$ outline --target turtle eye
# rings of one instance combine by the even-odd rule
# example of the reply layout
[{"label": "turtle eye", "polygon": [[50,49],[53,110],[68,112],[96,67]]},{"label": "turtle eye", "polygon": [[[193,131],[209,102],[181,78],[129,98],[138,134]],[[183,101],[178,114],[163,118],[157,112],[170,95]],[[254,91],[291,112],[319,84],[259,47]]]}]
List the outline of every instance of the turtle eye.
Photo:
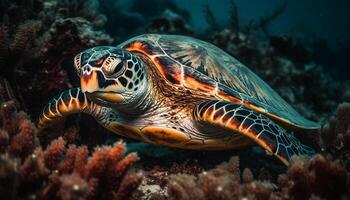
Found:
[{"label": "turtle eye", "polygon": [[102,65],[104,60],[103,59],[98,59],[100,60],[96,60],[94,63],[94,65],[98,67]]},{"label": "turtle eye", "polygon": [[102,69],[106,76],[111,77],[117,77],[121,75],[125,69],[124,62],[122,62],[122,60],[116,57],[114,57],[108,56],[110,57],[106,58],[102,66]]}]

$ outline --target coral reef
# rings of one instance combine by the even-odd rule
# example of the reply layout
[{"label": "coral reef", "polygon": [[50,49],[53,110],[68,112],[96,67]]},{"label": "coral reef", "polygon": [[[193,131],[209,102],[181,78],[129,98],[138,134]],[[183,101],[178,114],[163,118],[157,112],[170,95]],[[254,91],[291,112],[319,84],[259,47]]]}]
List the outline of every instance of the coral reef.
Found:
[{"label": "coral reef", "polygon": [[347,169],[350,169],[350,103],[343,103],[339,104],[334,116],[331,117],[328,122],[323,127],[320,132],[319,145],[322,151],[329,154],[334,158],[341,159],[339,160],[343,161]]},{"label": "coral reef", "polygon": [[[307,40],[283,36],[274,36],[269,31],[269,25],[287,9],[285,1],[270,14],[248,24],[242,24],[239,18],[239,9],[235,1],[231,0],[231,12],[229,25],[223,26],[216,18],[208,5],[203,8],[209,27],[203,36],[191,27],[189,13],[177,7],[173,2],[154,0],[150,1],[76,0],[71,1],[41,0],[16,1],[0,0],[0,109],[0,199],[184,199],[349,199],[350,139],[350,103],[337,104],[343,101],[350,101],[350,85],[348,80],[337,80],[344,75],[335,73],[329,66],[338,65],[335,61],[337,52],[332,52],[325,42],[316,38]],[[130,37],[144,32],[190,35],[211,42],[246,64],[304,116],[324,123],[319,133],[310,137],[301,132],[300,138],[314,143],[313,145],[322,154],[309,159],[295,157],[287,169],[260,154],[254,155],[260,159],[250,159],[254,148],[244,150],[244,153],[238,151],[211,153],[195,153],[191,152],[158,150],[165,157],[172,153],[182,155],[168,160],[142,155],[142,161],[135,163],[138,159],[137,155],[125,153],[125,143],[116,142],[119,138],[110,134],[87,116],[74,116],[52,128],[39,133],[31,121],[35,118],[47,101],[59,92],[78,83],[72,64],[74,55],[84,49],[99,45],[112,45],[114,41],[121,42]],[[240,164],[238,157],[233,157],[229,162],[213,167],[229,158],[233,153],[240,156]],[[344,45],[342,53],[347,52],[348,46]],[[329,116],[338,105],[334,116]],[[151,149],[143,146],[137,150]],[[100,145],[110,142],[111,146]],[[82,125],[81,120],[89,127]]]},{"label": "coral reef", "polygon": [[117,142],[112,146],[106,146],[96,147],[89,156],[89,149],[85,146],[67,145],[63,138],[54,139],[44,150],[39,144],[37,135],[38,133],[35,127],[24,112],[16,112],[14,102],[6,102],[1,105],[0,116],[1,116],[0,141],[0,189],[2,198],[9,199],[26,199],[30,198],[47,199],[62,199],[66,200],[75,199],[129,199],[142,180],[143,173],[139,172],[128,172],[128,169],[138,160],[138,156],[134,152],[125,156],[125,144],[121,142]]},{"label": "coral reef", "polygon": [[[105,17],[98,10],[99,4],[94,1],[53,1],[55,0],[43,1],[34,0],[26,1],[14,1],[2,0],[0,5],[3,12],[0,12],[0,66],[0,103],[10,100],[16,101],[16,106],[35,118],[42,108],[45,103],[59,92],[72,86],[78,84],[76,73],[72,67],[72,58],[79,52],[87,48],[99,45],[107,45],[112,43],[113,39],[104,31]],[[87,130],[83,130],[87,138],[94,134]],[[79,120],[71,120],[75,122],[68,125],[78,127]],[[52,131],[62,133],[64,126]],[[105,139],[106,134],[98,134]],[[51,134],[56,136],[60,134]]]},{"label": "coral reef", "polygon": [[338,199],[349,198],[349,184],[348,186],[349,177],[346,170],[343,165],[340,164],[339,161],[333,161],[322,156],[320,155],[314,157],[310,160],[304,160],[299,158],[294,159],[290,165],[286,175],[279,175],[278,181],[283,192],[283,196],[292,199],[308,199],[312,197],[310,196],[318,197],[322,199]]},{"label": "coral reef", "polygon": [[337,161],[333,161],[319,154],[311,159],[307,159],[299,157],[294,157],[285,174],[281,174],[274,178],[275,181],[264,179],[263,171],[260,171],[258,178],[254,178],[253,172],[248,168],[244,168],[241,173],[238,157],[232,157],[229,162],[220,164],[215,168],[192,175],[188,174],[172,174],[167,177],[168,181],[166,185],[156,191],[155,193],[147,194],[149,199],[185,199],[189,200],[238,199],[301,199],[345,199],[349,198],[349,187],[348,182],[349,178],[346,169]]},{"label": "coral reef", "polygon": [[[18,101],[19,99],[21,107],[31,114],[38,113],[42,105],[41,100],[51,98],[55,93],[71,86],[70,82],[74,80],[69,79],[67,75],[71,69],[65,66],[67,61],[75,54],[86,48],[98,45],[109,44],[114,40],[102,30],[105,23],[102,14],[98,13],[96,8],[100,5],[94,3],[97,1],[44,1],[33,0],[27,1],[11,1],[3,0],[1,3],[3,11],[0,17],[1,22],[0,31],[0,57],[1,71],[2,79],[6,79],[11,86]],[[43,94],[39,98],[37,94]]]}]

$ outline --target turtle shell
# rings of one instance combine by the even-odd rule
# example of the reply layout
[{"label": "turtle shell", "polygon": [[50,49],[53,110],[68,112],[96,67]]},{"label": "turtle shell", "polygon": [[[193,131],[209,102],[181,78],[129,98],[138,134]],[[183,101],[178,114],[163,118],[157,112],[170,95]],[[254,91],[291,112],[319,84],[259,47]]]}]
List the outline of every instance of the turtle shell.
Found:
[{"label": "turtle shell", "polygon": [[284,100],[266,83],[261,79],[247,67],[225,52],[217,47],[211,44],[191,37],[175,35],[168,35],[146,34],[132,38],[118,46],[130,51],[135,51],[143,54],[151,59],[160,72],[170,83],[180,85],[192,89],[201,90],[214,96],[219,99],[242,104],[254,110],[267,115],[276,121],[295,128],[310,129],[318,129],[320,126],[316,123],[308,120],[304,118]]}]

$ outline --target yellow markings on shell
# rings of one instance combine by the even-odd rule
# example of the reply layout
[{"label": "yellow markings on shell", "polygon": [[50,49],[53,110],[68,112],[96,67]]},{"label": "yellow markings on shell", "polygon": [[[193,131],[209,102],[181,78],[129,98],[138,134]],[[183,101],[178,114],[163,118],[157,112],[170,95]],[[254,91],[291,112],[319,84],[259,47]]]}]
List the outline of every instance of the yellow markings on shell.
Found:
[{"label": "yellow markings on shell", "polygon": [[145,45],[141,42],[136,42],[132,43],[129,47],[126,48],[127,51],[137,51],[149,56],[150,55],[149,53],[145,51],[144,46]]},{"label": "yellow markings on shell", "polygon": [[184,80],[184,85],[185,87],[197,90],[200,90],[206,92],[211,93],[215,92],[215,87],[200,82],[194,78],[187,76],[184,77],[185,82]]},{"label": "yellow markings on shell", "polygon": [[273,152],[271,148],[264,140],[258,139],[256,137],[257,134],[251,129],[248,128],[243,126],[244,125],[239,126],[238,122],[234,120],[230,119],[229,118],[229,123],[225,124],[223,124],[219,121],[220,122],[216,122],[217,124],[225,126],[231,130],[234,130],[241,133],[245,135],[260,145],[265,149],[270,152],[273,153]]},{"label": "yellow markings on shell", "polygon": [[225,92],[218,90],[216,93],[217,96],[221,99],[231,102],[237,103],[241,103],[242,101],[241,99],[230,95],[225,93]]}]

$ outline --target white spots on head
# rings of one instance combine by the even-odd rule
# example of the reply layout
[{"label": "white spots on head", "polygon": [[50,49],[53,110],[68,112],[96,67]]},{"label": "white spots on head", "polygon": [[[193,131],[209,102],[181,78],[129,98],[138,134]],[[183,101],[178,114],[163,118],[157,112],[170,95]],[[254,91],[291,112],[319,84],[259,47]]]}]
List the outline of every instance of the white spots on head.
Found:
[{"label": "white spots on head", "polygon": [[82,75],[84,76],[88,76],[92,73],[92,69],[90,65],[88,64],[87,64],[83,66],[82,69]]}]

